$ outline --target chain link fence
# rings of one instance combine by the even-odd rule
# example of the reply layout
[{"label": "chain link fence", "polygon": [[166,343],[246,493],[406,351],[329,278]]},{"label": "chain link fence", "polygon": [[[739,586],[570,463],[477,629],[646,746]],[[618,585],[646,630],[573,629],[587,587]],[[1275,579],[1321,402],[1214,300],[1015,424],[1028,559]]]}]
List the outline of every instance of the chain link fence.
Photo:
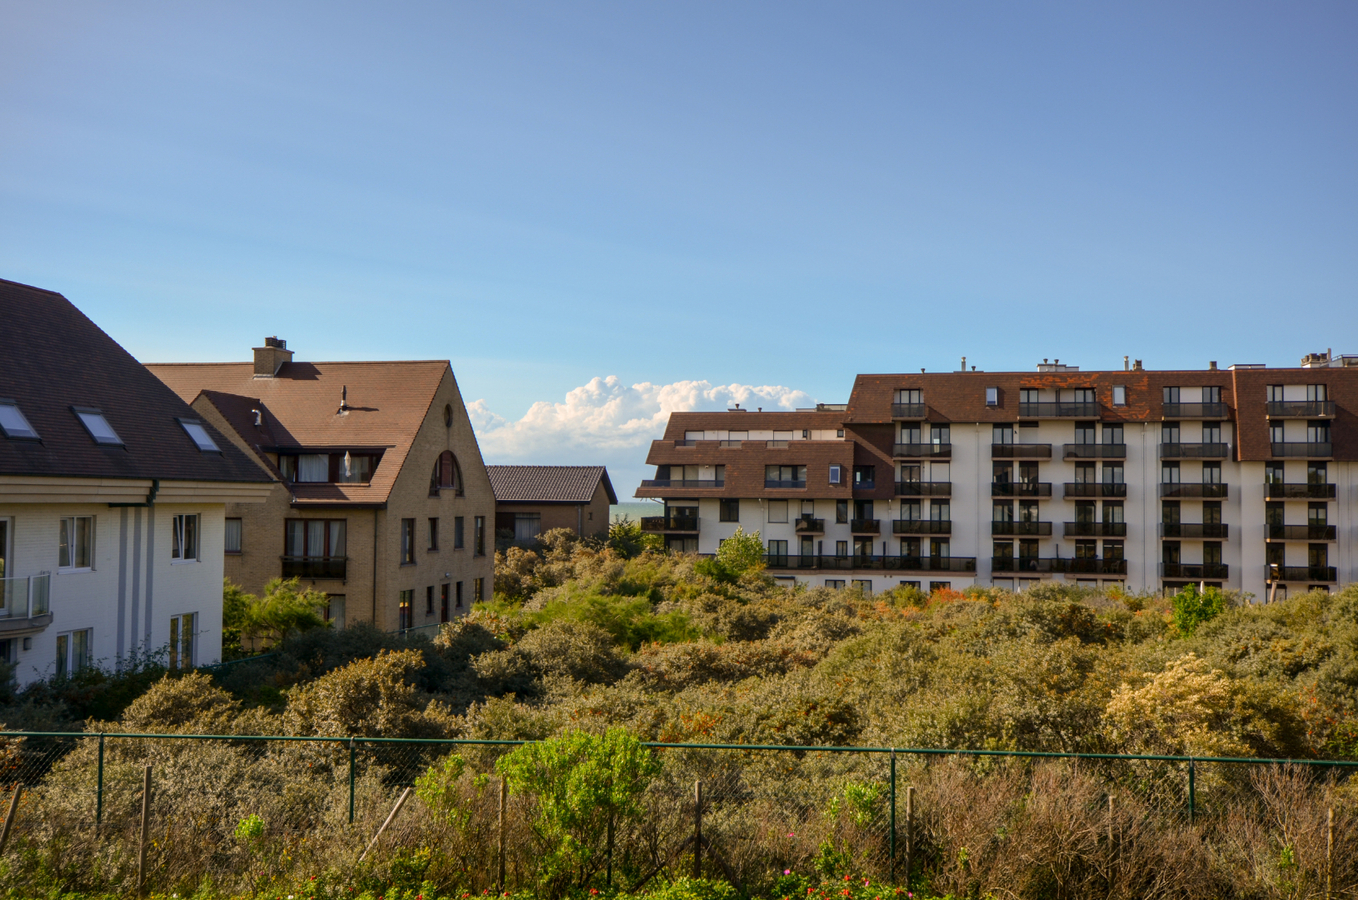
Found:
[{"label": "chain link fence", "polygon": [[[692,874],[729,881],[743,894],[764,896],[786,873],[815,877],[851,877],[963,896],[996,891],[1015,896],[1358,897],[1358,782],[1349,783],[1356,763],[914,750],[649,744],[659,767],[640,799],[642,814],[612,823],[571,886],[634,891]],[[312,886],[320,896],[432,884],[442,893],[541,889],[547,846],[537,798],[504,790],[495,762],[522,742],[111,734],[0,733],[0,812],[7,812],[0,837],[0,890],[13,897],[69,891],[133,894],[142,888],[188,897],[205,887],[231,895]],[[437,804],[407,790],[451,754],[461,758]]]}]

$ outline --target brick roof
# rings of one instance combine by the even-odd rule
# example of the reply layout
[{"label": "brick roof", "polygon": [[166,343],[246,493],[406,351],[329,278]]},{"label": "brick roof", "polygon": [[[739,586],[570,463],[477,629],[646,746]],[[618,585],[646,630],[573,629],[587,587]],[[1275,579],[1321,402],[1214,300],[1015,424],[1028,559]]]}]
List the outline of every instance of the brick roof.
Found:
[{"label": "brick roof", "polygon": [[612,505],[618,501],[604,466],[545,466],[523,465],[491,465],[486,467],[497,502],[589,503],[601,480]]},{"label": "brick roof", "polygon": [[[60,293],[0,279],[0,398],[15,401],[41,440],[13,440],[0,435],[0,474],[258,483],[270,480],[254,461],[207,423],[203,424],[222,452],[201,452],[176,420],[201,417]],[[97,445],[73,412],[72,406],[98,408],[124,443],[122,447]]]}]

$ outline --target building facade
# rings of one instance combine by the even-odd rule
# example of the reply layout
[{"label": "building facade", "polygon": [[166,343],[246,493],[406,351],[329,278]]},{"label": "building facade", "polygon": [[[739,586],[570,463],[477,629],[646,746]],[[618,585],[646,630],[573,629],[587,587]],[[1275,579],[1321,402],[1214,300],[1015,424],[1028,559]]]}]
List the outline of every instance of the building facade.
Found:
[{"label": "building facade", "polygon": [[665,515],[642,522],[678,550],[710,554],[738,526],[764,536],[771,576],[879,591],[907,583],[925,590],[989,584],[1018,589],[1047,580],[1170,591],[1192,582],[1242,590],[1261,600],[1315,587],[1334,589],[1358,577],[1358,357],[1333,357],[1329,352],[1306,357],[1297,369],[1239,365],[1195,371],[1146,371],[1138,363],[1121,371],[1080,372],[1078,368],[1044,361],[1036,373],[957,372],[858,376],[848,403],[790,412],[675,413],[647,456],[657,471],[635,494],[665,501]]},{"label": "building facade", "polygon": [[583,537],[607,535],[609,525],[609,507],[618,501],[604,466],[493,465],[486,468],[496,497],[496,531],[499,536],[512,538],[515,542],[531,541],[541,533],[559,528],[568,528]]}]

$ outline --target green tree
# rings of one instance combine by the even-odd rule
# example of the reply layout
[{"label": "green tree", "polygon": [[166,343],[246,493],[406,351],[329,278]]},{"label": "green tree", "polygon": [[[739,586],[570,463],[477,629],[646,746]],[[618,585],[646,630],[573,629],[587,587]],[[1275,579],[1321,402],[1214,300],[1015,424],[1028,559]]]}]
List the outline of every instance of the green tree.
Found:
[{"label": "green tree", "polygon": [[1218,616],[1226,609],[1226,598],[1220,590],[1214,587],[1208,587],[1200,593],[1197,587],[1190,583],[1172,598],[1172,619],[1177,630],[1184,636],[1191,636],[1201,624]]},{"label": "green tree", "polygon": [[642,532],[640,522],[633,522],[628,515],[620,515],[615,518],[609,529],[606,546],[625,559],[631,559],[648,550],[659,551],[664,549],[664,539],[660,534]]},{"label": "green tree", "polygon": [[760,532],[746,533],[738,525],[732,536],[722,541],[719,545],[716,558],[725,568],[738,576],[749,570],[758,570],[763,568],[764,548]]},{"label": "green tree", "polygon": [[223,625],[222,654],[224,660],[237,659],[247,655],[241,640],[243,631],[247,624],[248,609],[259,600],[228,578],[223,578]]},{"label": "green tree", "polygon": [[240,637],[250,640],[261,640],[271,645],[280,642],[287,634],[328,626],[321,613],[329,602],[327,594],[301,587],[299,578],[286,579],[274,578],[266,584],[264,596],[260,599],[245,593],[240,599],[245,605]]}]

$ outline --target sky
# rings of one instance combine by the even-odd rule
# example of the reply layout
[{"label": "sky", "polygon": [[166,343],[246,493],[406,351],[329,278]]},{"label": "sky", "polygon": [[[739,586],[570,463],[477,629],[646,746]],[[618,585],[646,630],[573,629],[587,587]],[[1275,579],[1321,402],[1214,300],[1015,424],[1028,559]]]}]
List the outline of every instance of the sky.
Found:
[{"label": "sky", "polygon": [[982,370],[1028,370],[1044,356],[1087,368],[1119,368],[1126,354],[1153,368],[1203,368],[1208,360],[1293,365],[1308,351],[1358,352],[1358,5],[1351,3],[645,3],[47,2],[0,0],[0,277],[61,291],[142,361],[245,360],[266,334],[284,337],[299,359],[450,359],[489,463],[606,463],[624,497],[644,474],[645,449],[673,410],[844,402],[856,373],[956,369],[962,356]]}]

